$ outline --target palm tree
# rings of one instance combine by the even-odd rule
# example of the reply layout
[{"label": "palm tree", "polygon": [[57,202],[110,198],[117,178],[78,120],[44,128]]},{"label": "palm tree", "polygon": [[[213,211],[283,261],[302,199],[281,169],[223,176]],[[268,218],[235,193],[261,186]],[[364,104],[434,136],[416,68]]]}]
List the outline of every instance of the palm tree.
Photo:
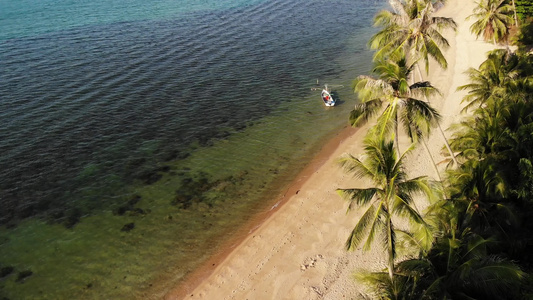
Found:
[{"label": "palm tree", "polygon": [[491,239],[485,239],[465,229],[459,236],[448,235],[438,239],[430,255],[426,258],[409,259],[398,263],[397,273],[409,279],[410,283],[403,286],[412,288],[410,296],[406,299],[520,299],[519,291],[526,274],[514,263],[496,255],[488,255],[486,249],[495,240]]},{"label": "palm tree", "polygon": [[487,59],[480,65],[479,69],[470,68],[465,72],[470,78],[470,83],[459,87],[458,90],[468,90],[468,94],[462,101],[468,104],[463,108],[463,112],[476,107],[484,107],[488,103],[492,103],[495,101],[513,102],[520,101],[530,95],[533,90],[533,86],[531,77],[523,73],[524,65],[527,65],[529,62],[515,53],[510,52],[508,49],[499,49],[489,52]]},{"label": "palm tree", "polygon": [[520,289],[524,285],[523,281],[526,275],[516,264],[499,256],[486,254],[486,248],[495,241],[492,239],[484,239],[477,235],[470,233],[465,236],[456,237],[448,236],[438,238],[429,256],[407,259],[397,263],[395,267],[395,280],[391,281],[385,272],[364,272],[356,274],[357,280],[371,287],[372,299],[520,299]]},{"label": "palm tree", "polygon": [[518,28],[519,27],[517,15],[516,10],[515,0],[512,0],[512,4],[514,16],[515,26]]},{"label": "palm tree", "polygon": [[350,116],[350,122],[352,126],[357,127],[362,125],[381,111],[381,115],[376,126],[376,131],[380,137],[384,138],[387,134],[394,132],[396,138],[398,135],[398,124],[402,124],[405,131],[413,143],[422,135],[428,134],[432,126],[436,125],[440,118],[439,113],[426,102],[415,98],[419,96],[436,94],[440,92],[428,82],[417,82],[410,85],[408,81],[414,65],[408,65],[404,56],[396,60],[377,60],[373,73],[377,74],[378,78],[362,75],[354,81],[354,89],[362,102],[356,105]]},{"label": "palm tree", "polygon": [[517,265],[497,255],[492,254],[491,249],[499,243],[494,236],[484,237],[478,233],[473,220],[481,215],[476,201],[472,201],[467,195],[460,195],[452,191],[452,198],[438,201],[430,206],[426,215],[425,219],[432,227],[437,229],[435,233],[436,239],[430,251],[426,254],[405,260],[397,263],[395,271],[401,284],[394,285],[400,294],[409,295],[404,299],[518,299],[519,288],[525,275]]},{"label": "palm tree", "polygon": [[[395,299],[413,299],[411,292],[412,288],[412,280],[406,276],[402,276],[397,273],[395,274],[394,281],[391,280],[387,272],[370,272],[363,271],[355,273],[355,278],[356,280],[369,288],[369,292],[370,299],[381,299],[386,300]],[[395,272],[398,272],[397,267]]]},{"label": "palm tree", "polygon": [[513,205],[508,202],[507,197],[509,194],[509,186],[504,178],[505,174],[498,167],[493,161],[487,160],[478,161],[470,160],[466,163],[462,164],[460,168],[450,172],[451,181],[450,192],[451,197],[465,201],[467,207],[464,212],[468,217],[468,221],[471,227],[480,233],[503,234],[513,229],[513,225],[517,224],[517,215],[513,208]]},{"label": "palm tree", "polygon": [[[365,206],[366,210],[352,231],[346,243],[346,249],[353,250],[364,242],[363,250],[369,250],[376,237],[380,236],[383,248],[386,252],[388,257],[387,269],[390,280],[394,281],[394,261],[396,257],[396,229],[392,217],[394,215],[407,218],[414,223],[426,225],[422,217],[414,206],[413,195],[421,193],[429,199],[434,197],[433,187],[426,177],[420,177],[408,179],[403,167],[405,156],[414,148],[411,147],[399,157],[396,152],[392,141],[387,141],[368,136],[365,140],[365,157],[361,160],[352,156],[344,157],[341,162],[345,169],[359,178],[366,178],[371,180],[374,186],[369,188],[360,188],[338,189],[338,193],[349,201],[348,211],[357,206]],[[427,226],[422,226],[419,232],[421,240],[427,240],[426,245],[431,245],[431,235]]]},{"label": "palm tree", "polygon": [[477,7],[474,10],[474,14],[470,15],[467,19],[473,18],[477,19],[470,27],[471,32],[477,36],[483,36],[484,40],[493,40],[494,45],[497,42],[506,41],[509,34],[509,27],[513,21],[510,15],[512,9],[507,0],[480,0]]},{"label": "palm tree", "polygon": [[[398,128],[400,123],[412,142],[418,141],[421,137],[429,135],[430,128],[439,123],[440,115],[427,102],[417,99],[416,96],[429,95],[440,93],[428,82],[419,82],[409,85],[408,81],[414,65],[408,65],[404,56],[396,60],[378,60],[373,71],[379,77],[359,76],[354,83],[354,89],[362,102],[356,105],[350,116],[350,122],[352,126],[357,127],[362,125],[381,112],[374,129],[368,133],[384,138],[392,133],[396,139],[396,145],[398,148]],[[437,176],[441,178],[428,149],[426,149],[433,163]]]},{"label": "palm tree", "polygon": [[479,109],[474,116],[465,119],[452,128],[456,131],[452,137],[451,145],[460,160],[465,163],[469,160],[479,161],[489,159],[494,162],[500,158],[513,142],[510,133],[509,129],[504,126],[505,119],[502,114],[496,112],[483,109]]},{"label": "palm tree", "polygon": [[434,7],[430,1],[426,0],[391,0],[390,2],[394,11],[382,10],[374,17],[374,26],[383,28],[369,40],[369,45],[371,49],[378,50],[374,56],[379,59],[391,54],[404,51],[409,54],[410,61],[417,61],[420,57],[425,61],[426,73],[429,69],[429,57],[433,58],[441,67],[447,68],[447,62],[442,52],[441,48],[445,49],[449,47],[449,43],[442,35],[440,31],[447,28],[456,29],[457,25],[451,18],[437,17],[433,17]]},{"label": "palm tree", "polygon": [[[378,13],[374,19],[374,26],[383,28],[371,38],[369,42],[370,48],[378,50],[375,55],[377,59],[391,55],[395,53],[408,53],[411,61],[416,61],[420,58],[424,59],[426,70],[426,74],[429,70],[429,57],[432,57],[442,68],[447,68],[447,62],[441,50],[449,47],[448,40],[441,34],[441,30],[449,28],[456,31],[457,25],[451,18],[437,17],[432,16],[434,8],[432,1],[426,0],[389,0],[392,6],[394,11],[384,10]],[[450,155],[456,166],[457,162],[445,135],[438,122],[437,126]],[[422,79],[422,74],[418,65],[417,68],[420,78]]]}]

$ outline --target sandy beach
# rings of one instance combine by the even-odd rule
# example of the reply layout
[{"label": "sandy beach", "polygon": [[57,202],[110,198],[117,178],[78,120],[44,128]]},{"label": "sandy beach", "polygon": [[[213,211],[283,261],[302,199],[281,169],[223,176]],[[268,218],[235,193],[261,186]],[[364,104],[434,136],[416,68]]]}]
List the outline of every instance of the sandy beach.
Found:
[{"label": "sandy beach", "polygon": [[[362,187],[362,183],[343,171],[336,162],[343,154],[348,153],[358,156],[362,151],[361,144],[368,127],[357,129],[347,127],[332,140],[289,188],[281,205],[257,227],[253,228],[241,242],[223,255],[213,259],[181,285],[168,292],[164,299],[358,299],[365,290],[353,280],[352,273],[358,269],[376,270],[385,267],[384,254],[374,251],[364,252],[360,249],[348,253],[344,247],[345,241],[362,212],[356,211],[346,213],[347,203],[335,193],[336,188]],[[464,73],[470,67],[477,68],[494,45],[476,39],[468,30],[474,20],[465,20],[475,6],[474,0],[449,0],[445,7],[436,12],[438,16],[451,17],[459,24],[457,32],[450,31],[445,34],[451,46],[445,53],[448,63],[448,70],[443,70],[434,64],[430,68],[429,81],[442,92],[443,96],[430,100],[432,104],[442,115],[441,127],[445,130],[452,124],[460,120],[461,100],[467,92],[455,91],[457,87],[467,83],[468,78]],[[421,175],[436,177],[423,148],[419,147],[409,158],[409,174],[413,177]],[[438,163],[445,159],[441,154],[444,143],[438,130],[434,130],[428,142],[431,152]],[[447,137],[452,134],[446,130]],[[444,169],[444,162],[439,166]]]}]

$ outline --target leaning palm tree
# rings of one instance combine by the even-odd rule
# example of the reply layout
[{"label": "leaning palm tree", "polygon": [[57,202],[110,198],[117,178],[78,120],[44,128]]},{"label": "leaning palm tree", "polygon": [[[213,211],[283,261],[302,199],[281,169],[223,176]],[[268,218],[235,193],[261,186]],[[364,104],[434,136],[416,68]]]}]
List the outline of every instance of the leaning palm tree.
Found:
[{"label": "leaning palm tree", "polygon": [[[398,60],[378,60],[373,71],[379,77],[359,76],[354,83],[354,88],[362,102],[356,105],[350,116],[350,122],[352,126],[357,127],[362,125],[372,118],[380,114],[375,128],[368,133],[384,138],[393,134],[396,139],[396,145],[398,148],[398,131],[400,124],[412,143],[429,134],[431,128],[437,124],[440,118],[439,113],[424,101],[417,98],[421,96],[432,95],[440,92],[428,82],[417,82],[410,85],[408,81],[414,65],[408,65],[405,57],[401,56]],[[428,149],[426,149],[433,163],[437,176],[441,178]]]},{"label": "leaning palm tree", "polygon": [[434,11],[434,7],[430,0],[390,0],[393,11],[384,10],[379,12],[374,19],[374,26],[383,28],[371,38],[369,42],[370,48],[377,50],[375,57],[379,59],[394,53],[405,51],[408,55],[410,61],[417,61],[420,57],[425,62],[426,72],[429,70],[429,57],[433,58],[441,67],[447,68],[447,62],[441,50],[449,47],[448,41],[441,33],[442,29],[450,28],[454,30],[457,28],[457,24],[451,18],[437,17],[432,16]]},{"label": "leaning palm tree", "polygon": [[512,12],[512,7],[508,4],[508,0],[480,0],[477,7],[474,10],[474,14],[470,15],[467,19],[473,18],[477,19],[470,27],[471,32],[477,36],[483,36],[484,40],[492,40],[495,45],[498,42],[506,41],[509,34],[509,28],[513,21],[510,15]]},{"label": "leaning palm tree", "polygon": [[[346,249],[355,250],[360,244],[364,244],[363,249],[368,251],[377,237],[381,238],[383,248],[386,252],[388,260],[387,267],[390,280],[394,281],[394,261],[396,257],[396,228],[393,215],[406,218],[415,223],[425,225],[423,218],[414,206],[413,196],[419,192],[432,200],[435,195],[432,183],[425,177],[420,177],[408,179],[403,166],[405,157],[413,148],[412,146],[400,156],[397,155],[393,142],[368,136],[365,140],[365,157],[361,159],[346,155],[340,162],[348,172],[354,173],[356,177],[370,179],[373,183],[373,187],[367,188],[359,188],[337,189],[338,193],[349,201],[348,211],[358,206],[366,207],[364,213],[355,226],[346,243]],[[431,234],[427,226],[419,226],[417,232],[419,239],[426,241],[425,246],[429,247],[432,239]]]},{"label": "leaning palm tree", "polygon": [[379,78],[374,78],[370,76],[361,75],[354,82],[354,89],[362,102],[356,105],[350,116],[350,124],[355,127],[361,126],[371,118],[381,113],[375,131],[382,138],[392,133],[398,138],[398,125],[401,125],[413,143],[422,135],[428,134],[432,126],[436,125],[440,118],[439,113],[426,102],[416,97],[438,94],[440,92],[428,82],[417,82],[413,84],[407,83],[413,70],[413,65],[408,65],[405,56],[395,60],[378,60],[373,71]]},{"label": "leaning palm tree", "polygon": [[[408,53],[409,61],[417,61],[422,58],[425,63],[426,74],[429,70],[429,65],[430,57],[434,59],[441,67],[447,68],[447,61],[444,56],[441,49],[446,49],[450,46],[447,40],[440,32],[445,29],[451,29],[456,30],[457,25],[452,18],[436,17],[432,15],[434,11],[434,6],[430,0],[390,0],[393,11],[384,10],[379,12],[374,19],[374,26],[383,28],[371,38],[369,42],[370,49],[377,49],[375,57],[377,59],[400,53]],[[437,126],[452,160],[457,166],[457,162],[441,126],[437,122]],[[422,79],[422,73],[417,63],[417,68],[420,78]]]}]

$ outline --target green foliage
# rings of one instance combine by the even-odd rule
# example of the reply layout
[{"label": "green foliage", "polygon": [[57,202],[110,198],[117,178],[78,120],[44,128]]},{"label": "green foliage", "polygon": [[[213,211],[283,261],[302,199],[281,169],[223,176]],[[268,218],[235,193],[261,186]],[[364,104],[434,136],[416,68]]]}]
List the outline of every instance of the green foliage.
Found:
[{"label": "green foliage", "polygon": [[[524,286],[522,280],[523,274],[517,271],[518,267],[503,258],[510,257],[520,260],[522,265],[530,267],[532,262],[528,254],[533,243],[530,237],[533,230],[533,225],[529,218],[533,212],[533,168],[531,163],[533,158],[533,111],[531,57],[520,53],[509,53],[502,50],[491,52],[479,69],[469,71],[472,82],[460,88],[470,91],[465,100],[475,114],[460,124],[452,142],[453,149],[458,152],[462,165],[450,174],[451,183],[449,193],[456,208],[461,207],[457,224],[468,229],[469,234],[479,238],[500,241],[501,245],[495,245],[480,256],[485,262],[498,263],[498,267],[492,269],[508,273],[506,278],[513,278],[513,282],[506,282],[506,287],[493,291],[493,298],[504,297],[499,295],[513,295],[512,298],[520,298],[520,295],[512,294]],[[496,276],[495,281],[505,281]]]},{"label": "green foliage", "polygon": [[447,68],[447,62],[441,50],[449,47],[448,41],[441,35],[441,30],[448,28],[455,29],[457,25],[451,18],[437,17],[432,16],[434,10],[434,6],[430,1],[416,0],[390,0],[393,11],[384,10],[378,13],[374,19],[374,26],[382,29],[372,37],[369,42],[370,48],[377,50],[375,57],[378,59],[404,52],[409,54],[410,60],[414,62],[421,58],[425,63],[427,73],[429,66],[429,57],[433,58],[443,68]]},{"label": "green foliage", "polygon": [[471,32],[477,36],[483,36],[484,40],[496,42],[505,42],[509,35],[509,29],[513,22],[512,13],[513,15],[513,9],[507,0],[480,0],[477,7],[474,10],[474,14],[468,17],[476,20],[470,27]]},{"label": "green foliage", "polygon": [[533,17],[533,1],[531,0],[515,0],[515,2],[517,14],[521,20],[525,20],[528,18]]},{"label": "green foliage", "polygon": [[386,272],[371,272],[361,271],[354,274],[355,279],[359,282],[368,287],[369,295],[373,299],[412,299],[412,295],[410,292],[412,283],[404,276],[396,275],[393,281]]},{"label": "green foliage", "polygon": [[524,20],[522,25],[520,26],[519,31],[516,37],[515,42],[519,49],[519,51],[524,52],[528,52],[529,50],[533,48],[533,17],[529,17],[525,20]]},{"label": "green foliage", "polygon": [[523,93],[528,92],[527,87],[528,83],[520,78],[521,76],[520,71],[526,63],[524,59],[507,49],[499,49],[489,52],[487,60],[482,63],[478,69],[471,68],[467,70],[467,74],[470,78],[470,83],[459,87],[458,90],[468,90],[468,95],[462,100],[468,104],[463,108],[463,112],[478,107],[485,107],[488,105],[498,105],[494,102],[504,97],[523,97]]},{"label": "green foliage", "polygon": [[401,55],[393,59],[383,60],[377,60],[373,72],[379,77],[359,76],[354,82],[354,88],[362,102],[356,105],[350,116],[350,121],[353,127],[360,126],[375,116],[379,115],[376,125],[370,134],[376,134],[384,139],[392,135],[397,135],[398,126],[402,127],[412,141],[417,141],[420,136],[427,135],[432,127],[436,125],[440,118],[436,110],[425,101],[418,98],[438,94],[438,90],[427,81],[408,84],[414,66],[408,64],[405,56]]},{"label": "green foliage", "polygon": [[[412,147],[399,157],[394,148],[394,143],[378,138],[369,138],[365,139],[365,157],[360,159],[349,156],[342,159],[341,163],[345,169],[357,177],[370,179],[374,185],[369,188],[358,188],[338,189],[338,193],[349,202],[348,210],[358,207],[363,207],[365,211],[355,226],[346,243],[347,250],[353,250],[362,244],[364,250],[369,250],[377,237],[381,242],[381,247],[387,253],[390,282],[394,282],[394,261],[397,255],[396,246],[396,226],[392,219],[393,215],[403,218],[421,226],[412,228],[423,230],[427,225],[420,214],[413,205],[413,197],[417,194],[422,194],[428,199],[435,197],[433,185],[426,177],[408,179],[403,167],[405,156],[411,151]],[[431,245],[432,236],[423,235],[429,240],[421,244]]]},{"label": "green foliage", "polygon": [[[405,154],[397,159],[392,142],[385,142],[396,135],[391,132],[404,116],[411,115],[408,102],[398,100],[412,97],[412,91],[419,87],[432,87],[427,83],[407,84],[412,67],[401,60],[401,54],[411,48],[398,47],[393,32],[405,28],[411,19],[420,17],[424,0],[391,1],[395,12],[379,12],[374,21],[383,29],[371,39],[370,45],[377,50],[375,74],[379,77],[359,76],[354,85],[362,101],[350,115],[351,125],[358,126],[382,112],[369,134],[377,140],[365,140],[365,156],[360,159],[349,156],[342,161],[345,168],[359,177],[371,179],[374,184],[371,188],[340,189],[338,193],[350,201],[349,210],[359,206],[365,209],[346,244],[349,250],[362,245],[365,250],[379,239],[389,258],[387,269],[380,272],[359,272],[356,279],[368,285],[372,299],[530,299],[533,295],[531,272],[533,271],[533,257],[529,254],[533,245],[533,144],[533,56],[504,50],[493,51],[478,69],[467,70],[471,82],[458,88],[469,92],[463,101],[471,116],[456,125],[452,145],[460,165],[448,172],[446,192],[448,199],[432,202],[424,215],[409,209],[410,205],[396,206],[406,194],[402,191],[423,191],[427,198],[431,196],[429,184],[403,186],[407,177],[402,168],[394,166],[401,163]],[[478,34],[497,41],[505,41],[512,20],[509,15],[510,2],[498,0],[482,0],[474,16],[479,20],[471,27]],[[407,231],[399,230],[392,221],[392,213],[412,220],[413,226]],[[418,254],[397,262],[397,252],[402,246],[419,249]],[[423,123],[406,123],[406,132],[420,134]],[[525,25],[520,38],[525,41],[530,28]],[[381,58],[384,54],[393,55],[387,61]],[[410,114],[401,114],[399,106]]]}]

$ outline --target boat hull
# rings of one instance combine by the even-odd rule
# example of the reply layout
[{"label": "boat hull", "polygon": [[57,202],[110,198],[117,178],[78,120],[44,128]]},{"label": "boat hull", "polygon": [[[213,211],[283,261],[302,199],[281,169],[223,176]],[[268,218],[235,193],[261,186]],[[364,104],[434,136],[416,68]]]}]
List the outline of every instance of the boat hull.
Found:
[{"label": "boat hull", "polygon": [[328,91],[324,89],[325,90],[322,90],[321,96],[323,101],[326,106],[333,106],[335,105],[335,101],[334,99]]}]

